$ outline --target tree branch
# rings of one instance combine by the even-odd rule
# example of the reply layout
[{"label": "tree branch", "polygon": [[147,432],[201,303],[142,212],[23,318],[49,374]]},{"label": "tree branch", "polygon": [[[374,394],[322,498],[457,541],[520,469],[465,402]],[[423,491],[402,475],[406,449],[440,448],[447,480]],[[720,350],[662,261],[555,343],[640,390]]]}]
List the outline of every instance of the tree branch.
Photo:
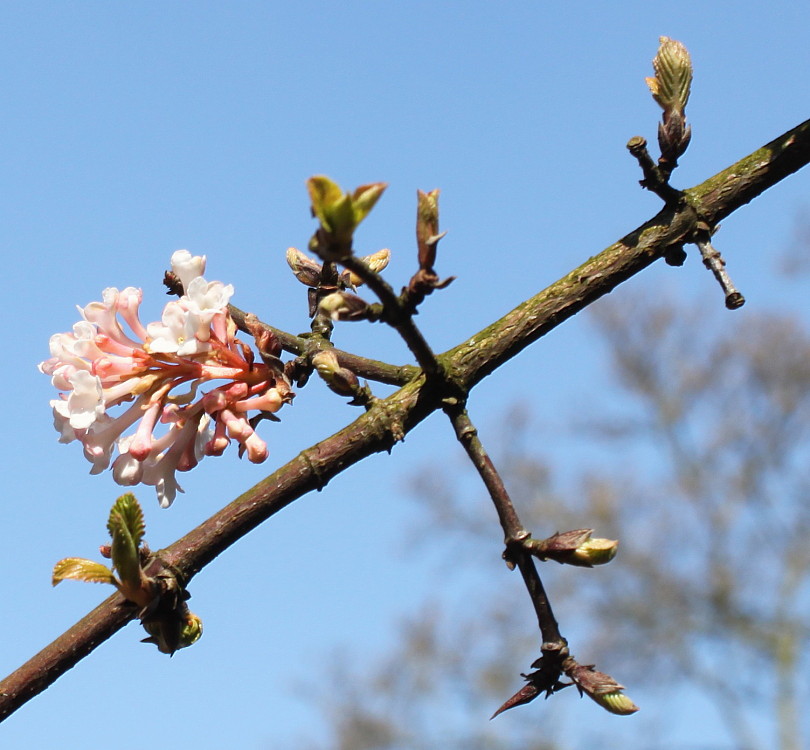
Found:
[{"label": "tree branch", "polygon": [[[690,240],[699,219],[713,225],[810,161],[810,121],[806,122],[685,193],[686,201],[675,207],[665,207],[658,215],[470,339],[439,357],[449,375],[467,390],[553,328],[661,257],[667,248]],[[432,412],[442,407],[443,395],[420,377],[379,403],[340,432],[308,449],[162,552],[161,556],[189,578],[262,521],[310,490],[321,488],[334,476],[376,451],[386,450]],[[0,684],[0,721],[53,682],[132,618],[132,614],[117,595],[110,598]],[[287,341],[285,345],[298,346],[298,341]],[[345,366],[360,371],[346,361]]]}]

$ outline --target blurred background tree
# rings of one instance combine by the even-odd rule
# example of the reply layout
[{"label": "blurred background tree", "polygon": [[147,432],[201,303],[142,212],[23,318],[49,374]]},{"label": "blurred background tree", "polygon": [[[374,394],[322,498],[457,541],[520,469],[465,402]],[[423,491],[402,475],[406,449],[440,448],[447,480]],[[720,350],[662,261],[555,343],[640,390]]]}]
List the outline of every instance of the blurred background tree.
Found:
[{"label": "blurred background tree", "polygon": [[[550,470],[549,451],[560,436],[533,422],[530,404],[516,404],[502,419],[497,459],[523,518],[535,537],[584,526],[621,541],[618,558],[606,568],[582,572],[547,562],[545,577],[559,619],[580,661],[595,661],[625,684],[633,697],[643,685],[657,698],[645,730],[622,726],[621,748],[709,748],[696,721],[688,746],[667,740],[676,712],[666,712],[669,699],[685,687],[702,696],[727,731],[727,750],[802,750],[810,739],[807,711],[810,622],[810,332],[798,318],[772,313],[707,314],[717,305],[692,305],[625,294],[620,300],[600,301],[589,314],[612,367],[616,388],[582,396],[564,429],[600,446],[604,460],[570,473]],[[403,626],[400,647],[369,671],[343,654],[312,691],[329,718],[331,739],[316,747],[346,750],[419,750],[431,748],[558,750],[582,746],[589,736],[586,705],[570,716],[575,691],[511,711],[490,724],[485,719],[518,688],[540,646],[517,577],[492,561],[501,552],[499,530],[487,497],[464,477],[474,478],[460,455],[457,466],[445,456],[413,478],[413,489],[424,513],[408,540],[408,554],[435,556],[438,571],[430,601]]]}]

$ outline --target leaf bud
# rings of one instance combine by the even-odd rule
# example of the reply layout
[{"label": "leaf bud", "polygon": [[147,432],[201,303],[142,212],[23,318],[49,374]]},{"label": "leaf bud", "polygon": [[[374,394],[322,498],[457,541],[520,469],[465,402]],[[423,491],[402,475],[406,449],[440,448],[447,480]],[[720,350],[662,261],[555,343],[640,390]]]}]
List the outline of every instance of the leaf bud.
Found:
[{"label": "leaf bud", "polygon": [[327,349],[316,353],[311,360],[321,378],[325,381],[329,388],[340,395],[349,396],[354,396],[359,386],[358,378],[353,371],[341,367],[334,351]]},{"label": "leaf bud", "polygon": [[356,295],[351,294],[347,292],[334,292],[321,299],[318,306],[319,311],[334,320],[347,321],[363,319],[368,308],[368,303],[364,300]]},{"label": "leaf bud", "polygon": [[529,540],[528,545],[529,551],[542,560],[551,559],[560,563],[583,567],[591,567],[608,563],[615,557],[619,542],[615,540],[591,537],[593,529],[579,529],[556,534],[544,540]]},{"label": "leaf bud", "polygon": [[637,712],[638,708],[629,697],[623,694],[624,687],[607,674],[598,671],[591,665],[582,665],[575,663],[564,671],[581,692],[585,694],[609,712],[618,715],[629,715]]},{"label": "leaf bud", "polygon": [[[390,260],[391,254],[389,249],[383,249],[372,254],[362,257],[362,262],[363,260],[372,272],[378,273],[386,268]],[[354,273],[348,271],[344,273],[346,283],[353,288],[363,284],[363,280]]]},{"label": "leaf bud", "polygon": [[653,61],[655,76],[646,78],[646,82],[655,100],[666,113],[676,112],[682,114],[689,98],[693,71],[690,56],[686,48],[681,42],[663,36],[659,38],[660,45],[658,51]]},{"label": "leaf bud", "polygon": [[290,246],[286,253],[286,260],[298,281],[310,287],[317,287],[321,277],[322,265],[296,248]]},{"label": "leaf bud", "polygon": [[417,209],[417,223],[416,228],[418,251],[418,259],[420,268],[430,270],[435,265],[437,244],[440,237],[439,230],[439,211],[438,207],[439,189],[428,192],[417,191],[418,204]]}]

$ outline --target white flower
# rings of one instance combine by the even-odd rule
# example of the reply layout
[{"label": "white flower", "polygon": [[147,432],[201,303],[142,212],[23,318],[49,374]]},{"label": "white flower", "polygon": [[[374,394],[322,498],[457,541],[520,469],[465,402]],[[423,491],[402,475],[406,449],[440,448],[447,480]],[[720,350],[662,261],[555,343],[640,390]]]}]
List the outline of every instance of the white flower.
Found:
[{"label": "white flower", "polygon": [[147,324],[148,350],[153,353],[174,353],[180,356],[189,356],[207,351],[210,346],[206,344],[202,344],[195,337],[195,321],[180,300],[167,303],[163,312],[161,322],[155,322]]},{"label": "white flower", "polygon": [[66,400],[51,400],[51,407],[63,417],[69,420],[70,426],[74,429],[88,429],[105,411],[103,396],[103,391],[100,379],[85,370],[78,370],[68,378],[72,389]]},{"label": "white flower", "polygon": [[175,251],[172,255],[171,260],[172,271],[180,280],[186,294],[192,280],[205,274],[206,260],[206,256],[192,256],[190,252],[185,249]]}]

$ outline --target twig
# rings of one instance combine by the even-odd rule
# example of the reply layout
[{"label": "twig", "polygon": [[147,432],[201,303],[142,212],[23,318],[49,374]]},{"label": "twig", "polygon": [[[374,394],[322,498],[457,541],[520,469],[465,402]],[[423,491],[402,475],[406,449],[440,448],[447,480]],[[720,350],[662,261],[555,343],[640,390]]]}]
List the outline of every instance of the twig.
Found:
[{"label": "twig", "polygon": [[[307,336],[297,336],[260,322],[259,324],[274,335],[285,351],[301,356],[309,356],[319,351],[327,349],[336,355],[341,366],[351,370],[360,377],[388,384],[401,386],[409,382],[419,374],[419,368],[412,365],[398,366],[358,356],[332,347],[328,342],[316,340]],[[247,313],[233,305],[229,305],[228,309],[238,328],[244,332],[249,333],[245,320]]]},{"label": "twig", "polygon": [[500,475],[478,436],[477,430],[472,423],[466,410],[462,405],[453,403],[444,407],[452,423],[459,441],[465,449],[488,491],[496,510],[504,532],[505,542],[508,548],[519,544],[531,536],[525,528],[519,518]]},{"label": "twig", "polygon": [[504,532],[506,547],[505,557],[510,564],[519,568],[535,610],[544,643],[566,645],[565,639],[561,635],[549,601],[531,554],[522,548],[522,543],[531,536],[520,520],[499,473],[485,449],[465,408],[457,404],[451,404],[444,407],[454,427],[457,437],[477,470],[489,493],[497,512]]},{"label": "twig", "polygon": [[668,183],[668,177],[660,167],[655,164],[647,149],[647,141],[641,136],[635,136],[628,141],[626,146],[631,155],[636,158],[644,174],[644,179],[640,180],[640,185],[659,196],[667,204],[677,203],[683,194]]},{"label": "twig", "polygon": [[349,256],[341,261],[346,268],[360,278],[377,296],[383,304],[384,311],[383,320],[397,330],[416,359],[421,368],[429,378],[444,378],[443,369],[421,332],[413,321],[412,314],[405,310],[400,299],[389,285],[378,274],[371,270],[363,260],[354,256]]},{"label": "twig", "polygon": [[699,230],[696,236],[695,243],[698,247],[702,257],[704,265],[711,271],[720,285],[725,295],[725,305],[729,310],[737,309],[743,306],[745,302],[744,296],[737,290],[725,268],[725,262],[719,251],[715,249],[710,240],[711,235],[707,226],[699,224]]}]

